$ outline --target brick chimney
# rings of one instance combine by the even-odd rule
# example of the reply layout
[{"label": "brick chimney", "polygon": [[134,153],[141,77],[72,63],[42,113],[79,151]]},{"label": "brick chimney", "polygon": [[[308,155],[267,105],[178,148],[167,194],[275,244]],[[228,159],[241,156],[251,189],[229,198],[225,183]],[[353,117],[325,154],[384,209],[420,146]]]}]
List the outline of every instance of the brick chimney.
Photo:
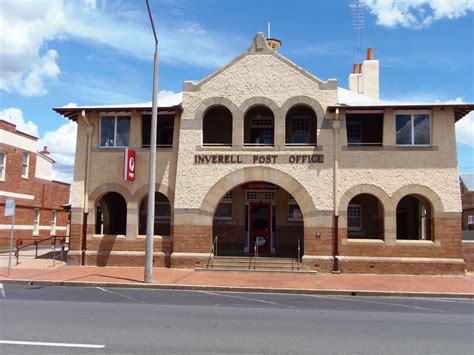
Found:
[{"label": "brick chimney", "polygon": [[353,64],[353,72],[349,76],[349,90],[365,95],[378,99],[379,97],[379,61],[374,59],[374,55],[373,48],[368,48],[367,53],[367,59],[361,64]]},{"label": "brick chimney", "polygon": [[43,154],[48,155],[51,153],[48,151],[48,147],[46,146],[44,146],[42,151],[40,152]]}]

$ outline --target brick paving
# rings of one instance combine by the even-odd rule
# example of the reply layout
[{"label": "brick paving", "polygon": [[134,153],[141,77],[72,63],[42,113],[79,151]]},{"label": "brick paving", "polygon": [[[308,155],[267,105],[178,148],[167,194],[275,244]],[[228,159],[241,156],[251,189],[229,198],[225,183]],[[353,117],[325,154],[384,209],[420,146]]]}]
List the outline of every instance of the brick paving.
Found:
[{"label": "brick paving", "polygon": [[[474,295],[474,274],[470,273],[463,276],[443,276],[397,275],[353,274],[330,274],[247,272],[230,272],[198,271],[190,269],[177,269],[155,268],[153,273],[154,279],[154,285],[168,285],[172,287],[188,287],[192,286],[203,287],[242,288],[252,288],[271,291],[282,289],[294,292],[301,291],[349,291],[399,293],[420,293],[446,295]],[[63,282],[98,283],[104,283],[127,286],[143,286],[144,269],[137,267],[132,268],[124,267],[85,267],[66,266],[54,269],[41,269],[13,268],[8,279],[6,268],[0,268],[0,282],[17,281],[27,280],[59,283]]]}]

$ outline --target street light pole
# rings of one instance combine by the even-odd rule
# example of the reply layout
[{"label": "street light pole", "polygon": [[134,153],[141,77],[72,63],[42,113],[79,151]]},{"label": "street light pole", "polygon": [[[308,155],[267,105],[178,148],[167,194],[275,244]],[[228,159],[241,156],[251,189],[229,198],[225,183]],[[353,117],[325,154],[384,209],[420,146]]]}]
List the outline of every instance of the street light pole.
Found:
[{"label": "street light pole", "polygon": [[148,0],[146,0],[146,3],[150,21],[155,41],[154,62],[153,87],[152,102],[152,116],[151,121],[150,144],[149,167],[149,183],[148,192],[147,211],[146,246],[145,266],[144,283],[153,283],[153,257],[154,249],[153,245],[155,210],[155,191],[156,169],[156,143],[157,121],[157,103],[158,81],[158,64],[159,60],[158,53],[158,41]]}]

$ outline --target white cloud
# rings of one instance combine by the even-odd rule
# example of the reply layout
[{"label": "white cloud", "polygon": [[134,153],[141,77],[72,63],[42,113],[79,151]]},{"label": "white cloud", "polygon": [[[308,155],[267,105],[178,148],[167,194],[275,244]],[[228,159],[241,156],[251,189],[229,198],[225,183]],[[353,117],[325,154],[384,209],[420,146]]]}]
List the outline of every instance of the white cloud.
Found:
[{"label": "white cloud", "polygon": [[25,121],[23,116],[23,112],[18,108],[10,107],[0,111],[0,119],[7,121],[16,125],[17,130],[29,134],[33,136],[38,137],[38,126],[31,121]]},{"label": "white cloud", "polygon": [[[132,56],[152,61],[154,49],[151,30],[144,6],[135,5],[139,10],[126,8],[131,4],[123,4],[119,1],[98,2],[94,0],[47,0],[27,1],[3,0],[0,13],[0,46],[1,50],[0,71],[0,90],[19,93],[26,96],[43,95],[47,92],[47,81],[56,79],[61,72],[56,60],[60,54],[53,48],[48,48],[51,40],[73,38],[87,41],[110,47]],[[198,23],[184,21],[177,18],[168,19],[162,15],[157,28],[159,39],[160,60],[167,63],[179,65],[188,65],[209,68],[221,66],[232,58],[234,46],[244,45],[235,39],[229,41],[228,34],[209,31]]]},{"label": "white cloud", "polygon": [[166,90],[162,90],[158,92],[158,98],[162,98],[170,96],[176,94],[174,91]]},{"label": "white cloud", "polygon": [[40,150],[45,146],[47,146],[50,153],[51,158],[57,162],[53,167],[53,179],[62,181],[71,182],[73,177],[73,173],[75,157],[76,142],[77,128],[77,124],[71,121],[69,121],[53,131],[46,132],[41,138],[38,143],[38,149]]},{"label": "white cloud", "polygon": [[10,92],[15,91],[27,96],[46,94],[45,81],[56,78],[60,71],[56,61],[58,54],[54,49],[46,49],[46,42],[56,37],[58,32],[65,22],[63,5],[62,0],[54,0],[30,2],[6,0],[2,1],[0,15],[0,46],[1,50],[0,71],[0,90]]},{"label": "white cloud", "polygon": [[[55,130],[46,132],[38,141],[37,149],[41,151],[45,145],[51,153],[50,157],[57,162],[53,167],[53,179],[69,182],[72,182],[76,144],[77,124],[71,121],[68,121]],[[3,119],[16,125],[18,130],[31,135],[38,137],[38,127],[34,122],[25,120],[22,110],[18,108],[11,107],[0,111],[0,119]],[[74,105],[73,102],[67,105]]]},{"label": "white cloud", "polygon": [[74,108],[78,106],[77,103],[71,102],[63,106],[63,108]]},{"label": "white cloud", "polygon": [[399,26],[413,28],[420,28],[428,26],[435,21],[445,18],[450,19],[455,19],[467,15],[468,12],[474,10],[474,0],[364,0],[371,13],[377,17],[377,23],[385,27],[394,28]]},{"label": "white cloud", "polygon": [[471,112],[466,116],[456,123],[456,142],[461,143],[474,147],[474,112]]}]

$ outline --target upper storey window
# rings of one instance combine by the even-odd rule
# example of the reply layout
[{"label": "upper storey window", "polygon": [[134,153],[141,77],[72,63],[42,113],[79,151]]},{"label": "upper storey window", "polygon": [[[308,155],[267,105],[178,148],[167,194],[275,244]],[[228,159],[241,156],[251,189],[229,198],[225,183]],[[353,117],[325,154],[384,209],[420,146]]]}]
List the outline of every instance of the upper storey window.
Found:
[{"label": "upper storey window", "polygon": [[101,116],[100,135],[100,147],[126,147],[129,145],[130,129],[130,116]]},{"label": "upper storey window", "polygon": [[[174,115],[158,115],[157,120],[157,132],[156,143],[157,147],[172,147],[173,143],[173,139],[174,123],[175,118]],[[147,114],[142,116],[142,147],[150,147],[151,115]]]},{"label": "upper storey window", "polygon": [[274,116],[272,111],[268,108],[264,106],[255,106],[246,113],[244,121],[244,144],[250,146],[273,146],[274,142]]},{"label": "upper storey window", "polygon": [[358,113],[354,114],[346,114],[347,141],[349,146],[381,146],[383,139],[383,114],[363,113]]},{"label": "upper storey window", "polygon": [[316,145],[316,126],[317,120],[316,115],[311,108],[304,106],[298,106],[291,109],[286,116],[286,145]]},{"label": "upper storey window", "polygon": [[0,181],[4,181],[5,180],[5,176],[6,160],[6,153],[1,151],[0,151]]},{"label": "upper storey window", "polygon": [[232,114],[226,107],[222,106],[216,106],[209,109],[205,114],[203,118],[203,145],[223,145],[228,146],[232,145]]},{"label": "upper storey window", "polygon": [[30,156],[29,152],[23,152],[22,165],[22,178],[28,178],[29,172],[29,166]]},{"label": "upper storey window", "polygon": [[415,113],[396,113],[396,145],[417,145],[426,146],[431,145],[431,117],[429,113],[425,112],[419,112]]}]

